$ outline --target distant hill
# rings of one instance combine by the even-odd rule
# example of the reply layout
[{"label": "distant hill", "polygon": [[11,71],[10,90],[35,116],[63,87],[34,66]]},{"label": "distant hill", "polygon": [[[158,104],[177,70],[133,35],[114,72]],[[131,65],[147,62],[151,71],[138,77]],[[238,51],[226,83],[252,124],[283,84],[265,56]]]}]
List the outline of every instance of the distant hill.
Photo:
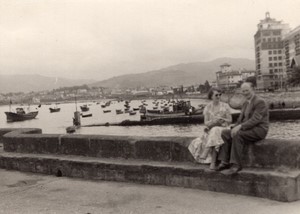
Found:
[{"label": "distant hill", "polygon": [[68,87],[77,85],[90,84],[95,81],[89,80],[76,80],[61,78],[49,77],[38,75],[0,75],[0,93],[19,92],[26,92],[37,91],[50,90],[61,87]]},{"label": "distant hill", "polygon": [[111,78],[106,80],[93,83],[91,86],[98,86],[116,88],[126,88],[142,86],[149,87],[153,87],[163,85],[173,86],[197,84],[204,83],[206,80],[211,81],[216,79],[216,72],[220,70],[220,65],[226,63],[231,64],[233,69],[235,70],[240,68],[244,68],[248,70],[254,70],[255,66],[254,60],[239,58],[219,58],[213,61],[205,62],[200,62],[184,63],[167,67],[162,69],[138,74],[129,74]]}]

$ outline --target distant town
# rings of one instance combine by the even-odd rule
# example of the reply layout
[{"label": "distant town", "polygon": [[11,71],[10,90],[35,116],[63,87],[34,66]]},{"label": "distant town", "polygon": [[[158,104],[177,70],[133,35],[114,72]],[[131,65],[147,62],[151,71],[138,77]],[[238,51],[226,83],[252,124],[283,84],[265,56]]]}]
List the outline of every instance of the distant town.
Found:
[{"label": "distant town", "polygon": [[225,62],[220,65],[219,71],[215,71],[216,79],[212,81],[207,80],[203,83],[195,84],[186,86],[182,85],[170,86],[165,85],[156,87],[142,87],[120,89],[104,87],[91,87],[87,85],[68,87],[64,87],[47,91],[24,93],[24,92],[0,94],[0,104],[18,103],[19,104],[34,104],[60,102],[72,102],[76,99],[81,100],[114,99],[126,98],[131,99],[154,97],[162,97],[166,96],[173,97],[192,96],[199,97],[204,96],[211,87],[219,87],[226,91],[230,91],[236,89],[243,81],[249,81],[253,83],[258,91],[285,91],[294,89],[299,87],[300,81],[300,25],[294,29],[290,29],[289,25],[270,17],[269,11],[267,12],[264,19],[259,22],[257,26],[257,31],[254,36],[255,50],[255,70],[247,70],[242,68],[234,71],[229,63]]}]

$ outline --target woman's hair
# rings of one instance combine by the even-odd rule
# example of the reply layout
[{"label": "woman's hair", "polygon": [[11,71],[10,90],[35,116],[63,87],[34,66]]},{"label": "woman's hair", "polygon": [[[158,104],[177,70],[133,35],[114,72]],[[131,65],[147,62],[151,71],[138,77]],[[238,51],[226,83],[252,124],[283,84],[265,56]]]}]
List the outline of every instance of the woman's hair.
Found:
[{"label": "woman's hair", "polygon": [[220,93],[223,91],[219,88],[213,87],[209,90],[208,95],[208,99],[211,100],[212,100],[212,97],[214,93],[214,91],[216,91]]}]

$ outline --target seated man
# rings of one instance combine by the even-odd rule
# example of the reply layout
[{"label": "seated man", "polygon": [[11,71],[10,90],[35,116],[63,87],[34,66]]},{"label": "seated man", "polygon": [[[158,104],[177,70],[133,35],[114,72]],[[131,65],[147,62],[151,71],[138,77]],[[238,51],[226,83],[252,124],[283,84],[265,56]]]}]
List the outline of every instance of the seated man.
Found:
[{"label": "seated man", "polygon": [[241,90],[243,95],[247,100],[242,107],[241,112],[236,124],[232,125],[231,130],[223,130],[221,135],[224,142],[220,150],[218,158],[221,162],[218,168],[218,171],[222,171],[222,174],[230,175],[236,173],[242,169],[241,157],[243,150],[244,145],[247,143],[254,143],[265,138],[267,134],[269,126],[269,116],[268,107],[265,101],[261,98],[256,95],[251,82],[246,82],[241,85]]}]

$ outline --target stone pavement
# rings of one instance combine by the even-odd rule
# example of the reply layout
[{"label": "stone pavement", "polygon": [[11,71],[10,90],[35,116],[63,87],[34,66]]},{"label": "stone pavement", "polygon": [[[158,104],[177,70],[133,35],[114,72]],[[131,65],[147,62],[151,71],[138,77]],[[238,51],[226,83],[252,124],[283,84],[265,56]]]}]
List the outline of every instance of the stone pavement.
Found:
[{"label": "stone pavement", "polygon": [[102,181],[92,181],[60,177],[50,176],[0,169],[0,213],[10,214],[27,213],[33,214],[38,213],[59,213],[102,214],[110,213],[133,214],[145,213],[182,214],[240,214],[279,214],[283,213],[290,214],[299,214],[300,208],[300,201],[285,203],[260,198],[204,191],[196,189],[189,189],[173,187],[145,185],[129,183],[112,182]]}]

